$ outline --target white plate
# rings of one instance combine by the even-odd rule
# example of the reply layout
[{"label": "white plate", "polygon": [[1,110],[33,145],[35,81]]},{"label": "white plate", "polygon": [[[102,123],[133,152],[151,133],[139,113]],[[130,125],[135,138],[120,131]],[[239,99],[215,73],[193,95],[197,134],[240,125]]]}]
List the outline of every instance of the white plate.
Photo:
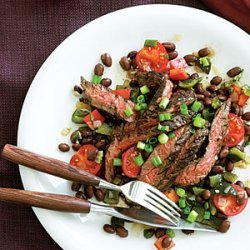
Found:
[{"label": "white plate", "polygon": [[[145,38],[156,39],[161,41],[172,40],[177,37],[181,38],[176,44],[179,55],[184,55],[208,45],[213,47],[217,53],[213,61],[223,76],[230,67],[238,65],[245,69],[243,80],[250,79],[250,39],[248,35],[232,24],[218,17],[202,11],[185,7],[169,5],[146,5],[120,10],[97,19],[81,28],[64,41],[49,57],[38,72],[27,94],[21,115],[18,134],[18,145],[27,149],[63,160],[68,161],[73,152],[62,153],[57,150],[57,145],[62,142],[69,142],[69,138],[61,136],[60,132],[65,127],[73,127],[70,118],[75,105],[76,99],[71,92],[72,86],[79,82],[80,74],[90,80],[94,65],[99,62],[101,53],[108,52],[112,55],[114,66],[110,69],[105,70],[105,75],[110,76],[116,84],[120,84],[122,79],[121,70],[118,62],[121,56],[126,55],[130,50],[142,48]],[[119,250],[132,249],[153,249],[153,239],[147,240],[143,238],[142,234],[133,229],[129,237],[124,239],[104,233],[102,228],[103,224],[109,221],[108,217],[94,214],[81,217],[77,214],[70,214],[55,212],[39,209],[34,209],[38,218],[51,237],[64,249],[89,249],[94,250],[101,249],[116,250],[119,245]],[[197,250],[204,249],[226,249],[230,250],[239,249],[239,243],[242,249],[250,249],[250,239],[247,228],[249,228],[250,211],[249,206],[244,212],[232,220],[232,229],[226,234],[220,234],[196,233],[192,236],[186,236],[181,233],[177,233],[175,249]],[[73,194],[70,190],[70,185],[67,181],[31,170],[20,166],[21,176],[25,189],[32,190],[65,194]],[[245,179],[250,176],[249,170],[240,170],[240,176]]]}]

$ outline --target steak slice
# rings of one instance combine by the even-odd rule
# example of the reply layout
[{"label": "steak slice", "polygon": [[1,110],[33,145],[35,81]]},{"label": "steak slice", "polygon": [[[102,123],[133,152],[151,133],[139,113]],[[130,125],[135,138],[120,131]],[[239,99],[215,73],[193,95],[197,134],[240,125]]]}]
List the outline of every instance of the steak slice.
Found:
[{"label": "steak slice", "polygon": [[135,75],[136,80],[138,81],[140,86],[146,85],[150,88],[158,89],[160,86],[164,84],[165,78],[165,77],[167,77],[162,74],[155,72],[156,71],[142,72],[138,71]]},{"label": "steak slice", "polygon": [[193,90],[177,90],[177,91],[173,93],[169,102],[166,112],[170,112],[171,113],[179,111],[180,109],[181,104],[185,104],[188,105],[192,104],[195,100],[196,98],[195,94]]},{"label": "steak slice", "polygon": [[[132,101],[124,99],[124,98],[116,94],[114,94],[112,90],[100,84],[93,84],[89,82],[85,81],[81,82],[81,84],[82,88],[83,86],[85,96],[89,101],[91,105],[99,109],[103,110],[112,115],[117,117],[119,119],[124,120],[128,122],[132,122],[136,120],[137,114],[135,110],[134,109],[134,104]],[[133,113],[131,116],[127,117],[124,111],[127,109],[128,108],[132,109]]]},{"label": "steak slice", "polygon": [[[157,186],[165,175],[165,171],[169,166],[169,162],[171,162],[173,158],[174,159],[176,154],[181,150],[181,148],[187,139],[191,134],[190,130],[191,126],[187,125],[180,128],[175,131],[175,137],[167,142],[166,144],[160,144],[156,146],[154,150],[147,160],[142,166],[140,175],[138,179],[142,181],[146,182],[154,186]],[[162,162],[161,166],[157,166],[157,167],[152,164],[152,158],[156,156],[159,156]]]},{"label": "steak slice", "polygon": [[205,127],[196,130],[196,131],[185,143],[174,160],[170,165],[170,166],[165,173],[165,175],[157,187],[160,190],[164,191],[171,186],[178,175],[182,170],[184,168],[193,160],[197,158],[196,154],[202,145],[206,138],[209,133],[209,124],[207,123]]},{"label": "steak slice", "polygon": [[227,132],[228,126],[228,117],[230,109],[231,103],[230,97],[218,110],[216,113],[212,123],[211,128],[209,135],[209,142],[204,156],[198,160],[190,163],[177,177],[174,184],[181,186],[186,186],[196,184],[208,174],[215,163],[216,159],[216,155],[220,152],[224,138]]}]

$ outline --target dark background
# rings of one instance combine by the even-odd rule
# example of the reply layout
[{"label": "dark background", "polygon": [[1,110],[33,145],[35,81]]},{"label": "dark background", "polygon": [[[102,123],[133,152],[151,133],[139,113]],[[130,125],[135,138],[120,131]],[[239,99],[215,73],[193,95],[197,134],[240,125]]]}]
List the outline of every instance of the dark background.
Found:
[{"label": "dark background", "polygon": [[[200,1],[194,0],[165,0],[160,1],[148,0],[111,0],[107,1],[73,0],[0,0],[0,115],[0,147],[7,143],[16,144],[18,120],[24,99],[27,91],[36,73],[41,65],[53,50],[68,36],[83,25],[100,16],[119,9],[131,6],[146,4],[164,3],[184,5],[209,11]],[[26,208],[9,204],[0,203],[0,249],[24,249],[28,250],[51,249],[61,249],[50,237],[43,228],[30,208]],[[0,187],[9,187],[23,189],[17,165],[5,161],[0,158]]]}]

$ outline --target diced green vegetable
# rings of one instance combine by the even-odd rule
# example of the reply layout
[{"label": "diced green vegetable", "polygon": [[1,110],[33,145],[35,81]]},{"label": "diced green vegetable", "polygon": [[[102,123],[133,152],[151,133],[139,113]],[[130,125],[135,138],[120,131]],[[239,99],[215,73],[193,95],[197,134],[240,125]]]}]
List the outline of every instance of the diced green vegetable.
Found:
[{"label": "diced green vegetable", "polygon": [[190,207],[186,206],[188,207],[185,207],[183,210],[183,212],[185,215],[189,215],[191,210]]},{"label": "diced green vegetable", "polygon": [[210,203],[206,202],[204,204],[204,209],[207,210],[210,208],[209,204]]},{"label": "diced green vegetable", "polygon": [[188,216],[186,220],[191,223],[195,222],[197,217],[198,217],[198,213],[196,211],[192,210]]},{"label": "diced green vegetable", "polygon": [[149,139],[148,142],[148,143],[152,145],[157,143],[158,142],[157,138],[153,137]]},{"label": "diced green vegetable", "polygon": [[82,124],[84,123],[83,119],[87,114],[88,116],[89,112],[88,110],[76,109],[72,115],[72,121],[77,124]]},{"label": "diced green vegetable", "polygon": [[113,158],[113,166],[122,166],[122,160],[119,158]]},{"label": "diced green vegetable", "polygon": [[100,162],[101,164],[104,156],[104,154],[102,150],[99,150],[95,159],[95,162],[100,164]]},{"label": "diced green vegetable", "polygon": [[144,149],[147,153],[151,153],[153,150],[153,146],[149,144],[146,144]]},{"label": "diced green vegetable", "polygon": [[196,101],[192,104],[191,108],[193,111],[197,113],[200,109],[202,106],[201,102],[197,101]]},{"label": "diced green vegetable", "polygon": [[186,104],[184,103],[180,105],[180,113],[184,115],[187,114],[188,114],[188,108]]},{"label": "diced green vegetable", "polygon": [[166,126],[160,124],[159,122],[157,129],[159,130],[168,132],[170,129],[168,125],[164,125]]},{"label": "diced green vegetable", "polygon": [[171,119],[171,113],[166,112],[164,113],[160,113],[159,116],[159,120],[162,121],[166,121]]},{"label": "diced green vegetable", "polygon": [[204,67],[209,66],[210,62],[209,64],[209,61],[207,57],[203,57],[199,58],[199,60],[200,64]]},{"label": "diced green vegetable", "polygon": [[144,46],[156,46],[157,43],[159,41],[157,40],[146,39],[144,43]]},{"label": "diced green vegetable", "polygon": [[140,93],[140,89],[138,88],[132,88],[131,91],[130,100],[135,103],[137,99],[137,97],[138,97]]},{"label": "diced green vegetable", "polygon": [[174,238],[175,236],[175,234],[173,230],[168,228],[166,231],[166,233],[169,237]]},{"label": "diced green vegetable", "polygon": [[241,150],[236,147],[234,147],[229,150],[229,154],[228,156],[231,160],[236,161],[245,160],[246,156],[246,153],[242,152]]},{"label": "diced green vegetable", "polygon": [[201,77],[194,79],[190,79],[182,81],[179,81],[179,85],[181,88],[188,89],[193,87],[198,83],[202,81],[202,77]]},{"label": "diced green vegetable", "polygon": [[141,105],[142,104],[138,103],[134,106],[134,108],[136,111],[140,111],[141,109]]},{"label": "diced green vegetable", "polygon": [[243,87],[243,90],[244,94],[250,97],[250,87],[246,85]]},{"label": "diced green vegetable", "polygon": [[151,160],[152,164],[156,167],[160,166],[162,163],[162,162],[159,156],[154,156],[156,157],[152,157]]},{"label": "diced green vegetable", "polygon": [[140,87],[140,90],[143,95],[144,95],[150,92],[150,88],[149,90],[148,86],[144,85],[145,86]]},{"label": "diced green vegetable", "polygon": [[193,123],[193,125],[194,127],[203,128],[206,123],[206,120],[202,118],[198,115],[194,118]]},{"label": "diced green vegetable", "polygon": [[209,73],[211,69],[211,62],[209,58],[207,57],[201,57],[200,59],[199,57],[198,63],[197,65],[199,66],[201,70],[207,74],[209,74]]},{"label": "diced green vegetable", "polygon": [[211,213],[209,211],[205,211],[203,218],[206,220],[209,220],[210,218]]},{"label": "diced green vegetable", "polygon": [[161,133],[158,137],[158,141],[162,144],[163,144],[167,143],[168,139],[169,139],[167,135],[165,133]]},{"label": "diced green vegetable", "polygon": [[199,204],[197,204],[197,205],[193,207],[193,210],[199,215],[196,217],[196,221],[198,222],[201,222],[203,219],[205,211],[204,207],[203,207]]},{"label": "diced green vegetable", "polygon": [[146,144],[140,141],[138,141],[137,146],[138,149],[144,150],[146,145]]},{"label": "diced green vegetable", "polygon": [[179,207],[181,208],[185,208],[186,206],[186,199],[184,198],[180,198],[178,202]]},{"label": "diced green vegetable", "polygon": [[210,198],[209,203],[210,207],[210,211],[212,215],[215,215],[217,211],[212,198],[211,200]]},{"label": "diced green vegetable", "polygon": [[181,188],[176,188],[175,190],[177,195],[182,198],[186,196],[186,192],[185,189]]},{"label": "diced green vegetable", "polygon": [[143,158],[142,157],[141,153],[138,154],[140,155],[133,157],[133,160],[137,166],[141,166],[144,162]]},{"label": "diced green vegetable", "polygon": [[238,176],[236,174],[228,172],[224,172],[223,175],[224,180],[229,181],[227,182],[233,183],[237,180]]},{"label": "diced green vegetable", "polygon": [[210,105],[214,108],[212,109],[218,109],[222,104],[222,103],[217,96],[212,99],[212,104]]},{"label": "diced green vegetable", "polygon": [[153,229],[144,229],[144,230],[143,234],[146,239],[148,239],[153,237],[155,232],[154,231]]},{"label": "diced green vegetable", "polygon": [[96,130],[96,134],[97,133],[110,136],[112,132],[112,128],[109,124],[105,123],[101,123],[103,124]]},{"label": "diced green vegetable", "polygon": [[197,197],[198,196],[202,194],[202,192],[206,189],[198,187],[194,186],[195,187],[192,187],[194,193]]},{"label": "diced green vegetable", "polygon": [[126,108],[124,111],[124,112],[127,117],[131,117],[129,116],[133,115],[133,110],[130,108]]},{"label": "diced green vegetable", "polygon": [[210,106],[209,108],[205,108],[202,112],[203,117],[208,121],[212,121],[213,118],[215,114],[214,108],[213,110]]},{"label": "diced green vegetable", "polygon": [[120,226],[124,226],[125,222],[123,219],[112,216],[111,219],[111,225],[115,227]]},{"label": "diced green vegetable", "polygon": [[147,108],[147,103],[141,103],[140,105],[142,110],[148,109]]},{"label": "diced green vegetable", "polygon": [[210,184],[211,187],[216,187],[222,180],[222,175],[220,174],[215,175],[209,176]]},{"label": "diced green vegetable", "polygon": [[166,109],[167,106],[169,102],[169,99],[165,97],[163,97],[159,104],[159,107],[162,109]]},{"label": "diced green vegetable", "polygon": [[104,198],[104,203],[111,204],[117,204],[119,201],[119,191],[115,190],[107,190],[107,191]]},{"label": "diced green vegetable", "polygon": [[144,95],[139,95],[137,98],[137,102],[140,103],[144,103],[145,102],[145,98]]},{"label": "diced green vegetable", "polygon": [[168,135],[169,139],[172,139],[176,137],[174,136],[176,136],[174,132],[170,132]]},{"label": "diced green vegetable", "polygon": [[217,186],[216,184],[215,190],[217,190],[220,192],[218,193],[227,194],[237,195],[237,191],[230,183],[224,181],[220,182]]},{"label": "diced green vegetable", "polygon": [[96,75],[94,74],[92,78],[92,83],[97,84],[99,84],[101,82],[102,76]]}]

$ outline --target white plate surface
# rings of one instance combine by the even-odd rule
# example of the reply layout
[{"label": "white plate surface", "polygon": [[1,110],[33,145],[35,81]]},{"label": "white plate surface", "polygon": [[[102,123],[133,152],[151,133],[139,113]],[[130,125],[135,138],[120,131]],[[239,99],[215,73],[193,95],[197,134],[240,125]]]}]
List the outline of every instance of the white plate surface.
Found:
[{"label": "white plate surface", "polygon": [[[73,85],[79,83],[80,74],[90,80],[94,65],[99,62],[101,53],[108,52],[112,55],[114,67],[105,71],[105,75],[110,77],[115,84],[121,84],[123,75],[118,62],[121,56],[125,55],[130,51],[140,49],[143,45],[145,39],[157,39],[161,41],[172,40],[177,37],[181,37],[180,41],[176,42],[178,53],[183,56],[205,46],[212,46],[216,52],[213,61],[223,76],[230,67],[238,65],[245,69],[243,81],[250,80],[250,38],[247,34],[232,24],[218,17],[202,11],[185,7],[170,5],[146,5],[120,10],[99,18],[79,29],[69,37],[50,55],[37,74],[26,97],[20,120],[18,135],[18,145],[38,153],[68,161],[73,152],[65,153],[58,152],[57,145],[62,142],[69,142],[69,137],[63,137],[60,133],[63,128],[68,127],[74,128],[70,118],[76,102],[76,98],[72,94],[71,90]],[[74,249],[95,250],[99,249],[110,250],[141,249],[146,250],[153,249],[153,239],[146,240],[139,231],[133,228],[128,238],[122,239],[113,235],[109,235],[103,232],[102,226],[109,221],[108,217],[95,214],[81,217],[77,214],[70,214],[55,212],[39,209],[34,209],[39,220],[50,235],[64,249]],[[230,250],[239,249],[250,249],[249,225],[250,215],[249,204],[243,213],[232,219],[232,229],[226,234],[196,233],[190,237],[178,232],[175,239],[176,245],[175,249],[195,250],[226,249]],[[70,190],[70,182],[25,168],[20,166],[21,176],[25,189],[47,192],[66,194],[73,194]],[[243,180],[250,177],[250,170],[238,170],[239,174]]]}]

